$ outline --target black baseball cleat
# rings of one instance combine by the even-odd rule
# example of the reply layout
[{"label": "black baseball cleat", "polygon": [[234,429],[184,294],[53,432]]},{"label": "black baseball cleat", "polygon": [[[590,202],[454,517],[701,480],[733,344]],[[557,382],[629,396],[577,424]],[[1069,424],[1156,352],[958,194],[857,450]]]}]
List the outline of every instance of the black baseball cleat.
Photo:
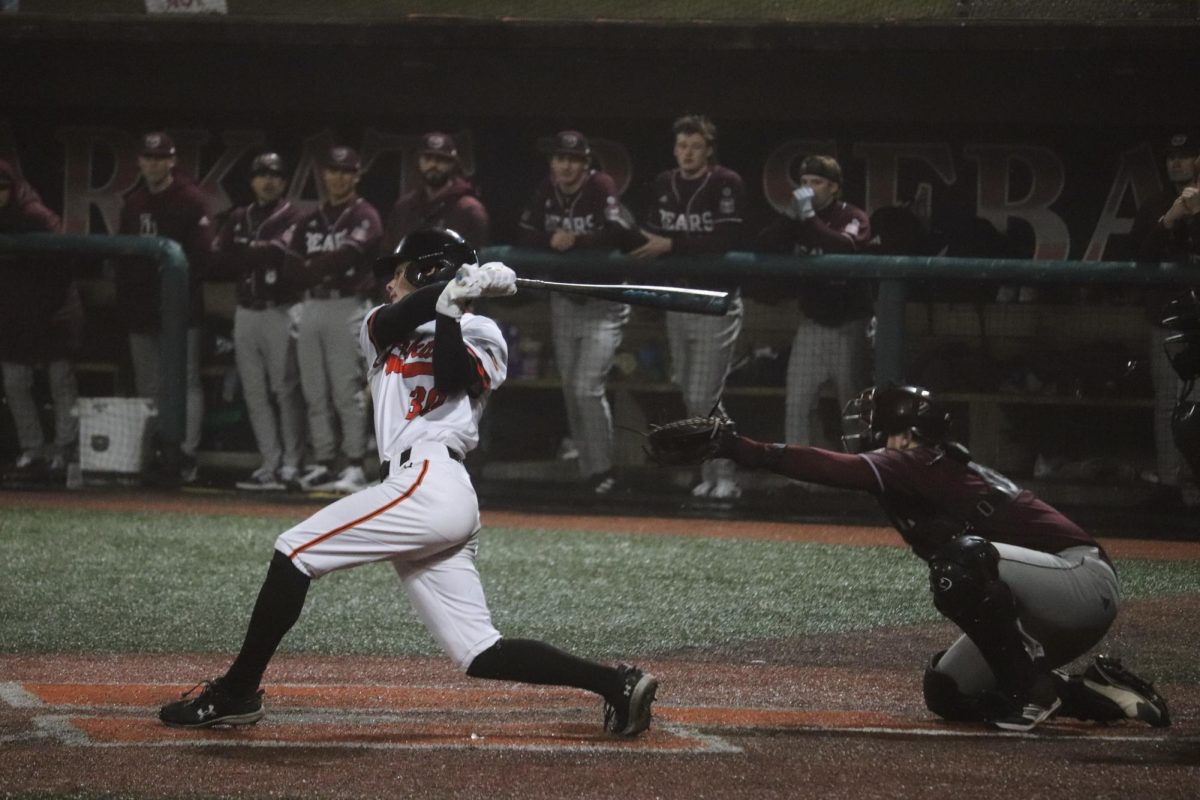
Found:
[{"label": "black baseball cleat", "polygon": [[616,700],[606,700],[604,707],[604,727],[607,732],[618,736],[633,737],[649,728],[651,721],[651,705],[655,699],[658,683],[657,678],[631,665],[621,664],[617,668],[623,682],[622,695]]},{"label": "black baseball cleat", "polygon": [[[200,728],[221,725],[234,726],[255,724],[264,717],[263,700],[264,692],[260,689],[246,696],[234,696],[223,686],[221,678],[210,681],[204,681],[183,694],[180,700],[162,706],[159,712],[159,720],[170,727]],[[189,698],[201,685],[203,689],[197,696]]]},{"label": "black baseball cleat", "polygon": [[1119,658],[1098,655],[1083,675],[1083,683],[1090,690],[1112,701],[1128,718],[1139,720],[1155,727],[1169,727],[1171,723],[1166,701],[1157,694],[1152,684],[1124,668]]}]

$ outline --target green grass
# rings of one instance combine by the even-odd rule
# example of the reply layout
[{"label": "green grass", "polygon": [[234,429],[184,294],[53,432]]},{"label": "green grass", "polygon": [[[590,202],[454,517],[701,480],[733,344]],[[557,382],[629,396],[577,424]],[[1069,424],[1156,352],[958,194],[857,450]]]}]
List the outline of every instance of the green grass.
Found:
[{"label": "green grass", "polygon": [[[508,635],[538,637],[594,656],[661,652],[683,647],[910,624],[938,619],[927,599],[923,565],[905,551],[897,549],[496,528],[484,532],[479,563],[497,626]],[[236,650],[281,523],[257,518],[172,514],[92,514],[68,511],[7,510],[0,519],[0,652],[226,652]],[[412,614],[392,570],[383,564],[330,575],[314,584],[303,618],[284,644],[288,652],[347,654],[436,654],[439,649]],[[1182,562],[1123,562],[1121,569],[1127,599],[1169,595],[1197,587],[1200,565]]]}]

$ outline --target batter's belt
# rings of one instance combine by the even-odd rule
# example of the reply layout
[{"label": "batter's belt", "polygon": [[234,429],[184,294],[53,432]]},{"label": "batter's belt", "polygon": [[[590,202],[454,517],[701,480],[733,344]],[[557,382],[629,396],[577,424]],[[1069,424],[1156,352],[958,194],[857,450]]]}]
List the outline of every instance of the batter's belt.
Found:
[{"label": "batter's belt", "polygon": [[[447,456],[453,460],[462,463],[464,459],[464,455],[455,450],[440,443],[428,442],[421,442],[405,450],[400,454],[399,463],[404,464],[415,458],[443,458]],[[386,460],[380,462],[379,481],[384,481],[389,476],[391,460]]]}]

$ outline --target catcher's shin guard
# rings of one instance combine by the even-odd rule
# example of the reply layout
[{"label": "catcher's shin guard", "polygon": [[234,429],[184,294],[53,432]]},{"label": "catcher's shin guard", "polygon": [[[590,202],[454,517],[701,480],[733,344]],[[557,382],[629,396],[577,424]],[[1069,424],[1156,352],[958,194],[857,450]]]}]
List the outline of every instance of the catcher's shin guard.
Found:
[{"label": "catcher's shin guard", "polygon": [[999,690],[1013,700],[1024,700],[1039,674],[1034,660],[1026,648],[1026,639],[1019,626],[1016,604],[1011,589],[1000,579],[998,570],[999,554],[991,543],[979,536],[960,536],[945,544],[930,560],[930,584],[935,606],[941,614],[957,624],[978,648],[996,677]]}]

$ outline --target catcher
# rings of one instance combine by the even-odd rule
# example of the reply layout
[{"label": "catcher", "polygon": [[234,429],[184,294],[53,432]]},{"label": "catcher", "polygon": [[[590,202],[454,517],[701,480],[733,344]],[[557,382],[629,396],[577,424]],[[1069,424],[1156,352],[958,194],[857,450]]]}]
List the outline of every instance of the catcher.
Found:
[{"label": "catcher", "polygon": [[736,435],[732,421],[722,418],[687,419],[650,430],[646,452],[662,464],[685,464],[712,458],[728,458],[747,468],[764,468],[793,479],[872,493],[913,552],[927,563],[935,608],[964,632],[949,648],[935,655],[924,674],[924,698],[929,710],[950,721],[984,721],[1004,730],[1028,732],[1055,714],[1105,722],[1130,718],[1161,728],[1170,724],[1167,706],[1150,683],[1127,671],[1117,659],[1098,655],[1081,675],[1069,675],[1059,669],[1098,644],[1116,617],[1121,596],[1113,562],[1092,536],[1052,507],[998,473],[972,461],[965,447],[948,439],[950,417],[926,390],[912,385],[870,388],[846,405],[843,419],[845,454],[804,446],[763,443]]}]

